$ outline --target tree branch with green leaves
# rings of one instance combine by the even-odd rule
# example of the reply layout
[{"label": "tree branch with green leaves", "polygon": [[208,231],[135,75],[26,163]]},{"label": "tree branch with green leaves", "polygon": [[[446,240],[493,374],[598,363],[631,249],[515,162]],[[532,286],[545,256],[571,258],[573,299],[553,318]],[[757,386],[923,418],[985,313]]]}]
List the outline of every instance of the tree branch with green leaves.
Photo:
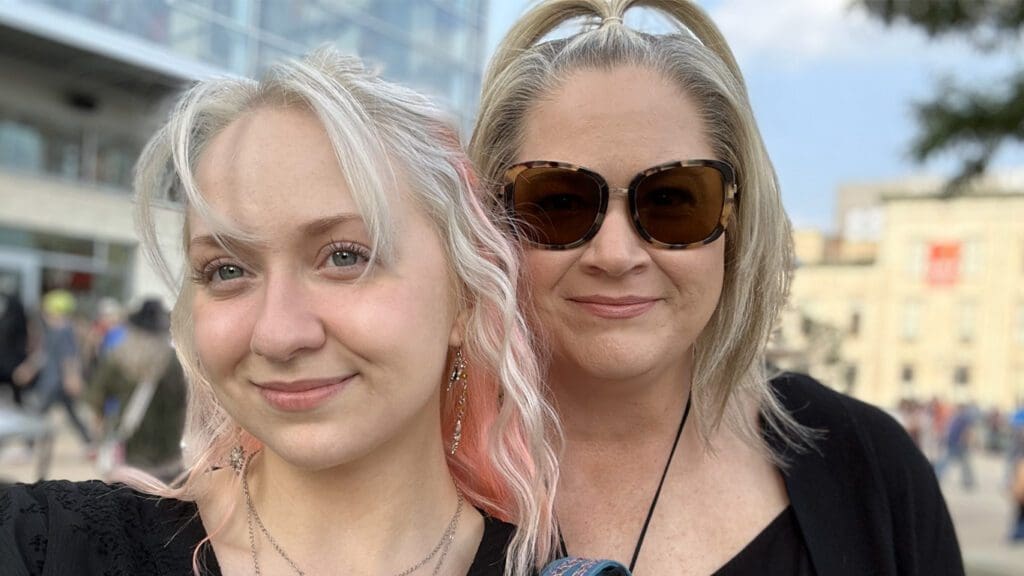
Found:
[{"label": "tree branch with green leaves", "polygon": [[[911,145],[911,154],[919,163],[941,153],[952,152],[961,158],[961,167],[948,189],[953,193],[969,180],[985,172],[997,152],[1007,144],[1024,144],[1024,66],[1010,73],[1005,80],[985,88],[965,88],[952,79],[947,79],[938,85],[936,94],[929,100],[914,104],[920,130]],[[1019,51],[1024,37],[1024,0],[854,0],[853,6],[890,25],[907,24],[920,28],[931,38],[954,36],[963,37],[982,51],[992,53]]]}]

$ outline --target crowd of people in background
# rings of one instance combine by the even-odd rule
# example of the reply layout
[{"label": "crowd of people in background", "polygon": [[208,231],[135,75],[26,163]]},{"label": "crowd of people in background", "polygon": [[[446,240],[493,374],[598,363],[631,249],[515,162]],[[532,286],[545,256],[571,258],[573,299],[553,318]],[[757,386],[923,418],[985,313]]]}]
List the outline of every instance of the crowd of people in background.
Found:
[{"label": "crowd of people in background", "polygon": [[[81,441],[84,458],[95,460],[100,473],[108,473],[123,463],[142,469],[169,480],[181,471],[179,440],[183,423],[186,398],[185,378],[169,338],[169,314],[159,299],[145,299],[128,314],[117,300],[104,297],[94,307],[94,314],[82,314],[73,293],[54,289],[43,296],[39,311],[28,310],[16,296],[0,294],[0,398],[8,399],[18,410],[45,417],[54,407],[62,408]],[[907,398],[899,404],[896,414],[916,444],[934,465],[936,475],[943,482],[954,467],[964,490],[977,488],[973,460],[977,451],[1006,455],[1006,486],[1016,513],[1010,539],[1024,544],[1024,408],[1008,414],[996,408],[984,411],[971,402],[951,403],[935,398],[925,402]],[[0,461],[22,459],[29,447],[12,443],[0,447]]]},{"label": "crowd of people in background", "polygon": [[1014,520],[1010,532],[1010,540],[1024,544],[1024,406],[1009,415],[995,407],[984,411],[971,401],[950,403],[934,397],[928,403],[906,398],[898,406],[897,415],[913,440],[934,465],[936,474],[940,481],[945,480],[951,468],[958,468],[959,481],[963,489],[969,491],[976,489],[977,483],[973,461],[976,453],[982,451],[995,455],[1005,455],[1006,463],[1005,482],[1014,510]]},{"label": "crowd of people in background", "polygon": [[[100,474],[108,474],[122,464],[140,468],[166,480],[181,472],[179,445],[184,418],[186,391],[184,375],[174,353],[169,332],[169,314],[159,299],[146,299],[127,312],[117,300],[105,298],[88,307],[80,305],[74,293],[58,289],[44,293],[38,311],[27,309],[16,295],[0,295],[0,397],[9,398],[14,410],[46,418],[55,407],[62,408],[81,441],[83,458],[95,461]],[[0,448],[0,460],[16,461],[30,456],[31,442],[10,441]]]}]

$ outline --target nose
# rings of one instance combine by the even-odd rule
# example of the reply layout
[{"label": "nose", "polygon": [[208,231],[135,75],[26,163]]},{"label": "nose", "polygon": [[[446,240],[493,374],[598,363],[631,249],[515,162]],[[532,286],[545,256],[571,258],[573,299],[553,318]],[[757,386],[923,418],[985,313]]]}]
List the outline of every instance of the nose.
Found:
[{"label": "nose", "polygon": [[631,220],[625,195],[614,193],[623,191],[613,190],[604,219],[598,232],[585,246],[580,262],[588,272],[618,277],[641,271],[647,266],[650,260],[644,241],[636,231]]},{"label": "nose", "polygon": [[277,277],[267,274],[265,278],[264,291],[251,337],[250,348],[253,353],[272,362],[287,362],[303,352],[320,348],[325,342],[325,330],[308,289],[301,280],[294,277]]}]

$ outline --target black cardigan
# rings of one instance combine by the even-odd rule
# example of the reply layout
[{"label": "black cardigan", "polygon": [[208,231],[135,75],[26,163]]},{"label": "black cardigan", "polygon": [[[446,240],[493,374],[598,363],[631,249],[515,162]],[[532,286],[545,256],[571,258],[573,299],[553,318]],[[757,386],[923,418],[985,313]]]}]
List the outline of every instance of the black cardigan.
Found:
[{"label": "black cardigan", "polygon": [[784,473],[786,487],[818,576],[913,575],[964,575],[964,569],[955,531],[932,467],[899,424],[882,410],[831,390],[805,375],[785,374],[772,382],[778,398],[799,423],[823,432],[815,450],[798,453],[784,449],[783,444],[769,434],[769,441],[789,459],[790,465]]}]

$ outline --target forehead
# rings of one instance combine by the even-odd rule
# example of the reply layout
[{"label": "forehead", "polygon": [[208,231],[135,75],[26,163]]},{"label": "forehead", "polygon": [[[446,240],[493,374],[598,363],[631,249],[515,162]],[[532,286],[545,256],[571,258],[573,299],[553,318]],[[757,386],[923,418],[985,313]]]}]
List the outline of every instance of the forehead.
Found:
[{"label": "forehead", "polygon": [[[234,121],[214,137],[203,151],[196,170],[196,182],[203,197],[216,212],[244,230],[264,235],[334,213],[358,214],[359,210],[331,142],[322,124],[314,114],[302,108],[268,108],[257,109]],[[194,211],[190,211],[193,236],[207,228]]]},{"label": "forehead", "polygon": [[590,69],[574,72],[553,92],[544,97],[528,111],[524,124],[524,137],[517,161],[554,160],[579,164],[602,172],[610,182],[625,180],[639,171],[664,162],[687,159],[713,158],[701,115],[693,99],[672,81],[655,71],[643,67],[620,66],[610,69]]}]

